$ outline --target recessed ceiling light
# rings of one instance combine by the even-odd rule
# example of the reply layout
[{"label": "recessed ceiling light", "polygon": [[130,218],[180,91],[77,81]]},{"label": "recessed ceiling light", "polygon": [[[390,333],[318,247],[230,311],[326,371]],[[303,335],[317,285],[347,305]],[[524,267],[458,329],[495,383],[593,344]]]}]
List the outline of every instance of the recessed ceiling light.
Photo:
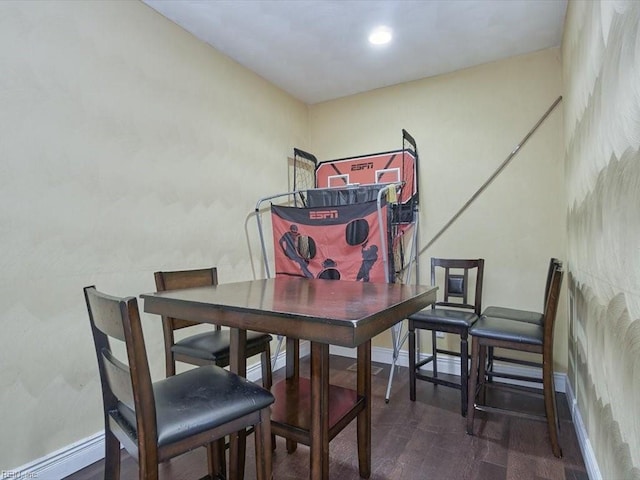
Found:
[{"label": "recessed ceiling light", "polygon": [[374,29],[369,35],[368,39],[371,44],[378,45],[382,45],[390,42],[392,38],[392,33],[391,29],[385,26],[379,26]]}]

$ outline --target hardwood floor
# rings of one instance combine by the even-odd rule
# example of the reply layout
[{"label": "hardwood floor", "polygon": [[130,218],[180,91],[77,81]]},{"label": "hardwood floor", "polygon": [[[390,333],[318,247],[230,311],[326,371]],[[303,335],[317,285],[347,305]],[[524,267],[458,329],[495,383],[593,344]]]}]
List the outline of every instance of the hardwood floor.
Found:
[{"label": "hardwood floor", "polygon": [[[559,395],[560,440],[564,456],[559,460],[552,455],[547,435],[546,423],[503,415],[476,413],[475,436],[465,434],[465,419],[459,414],[459,391],[418,381],[416,403],[409,400],[408,369],[401,367],[394,377],[392,395],[388,405],[384,400],[390,366],[380,364],[383,370],[372,378],[372,480],[466,479],[471,480],[529,479],[534,480],[589,480],[587,475],[564,394]],[[330,478],[342,480],[360,479],[358,472],[355,421],[330,442]],[[277,438],[273,460],[275,480],[297,480],[309,478],[309,455],[307,446],[299,445],[295,453],[287,455],[284,439]],[[160,478],[164,480],[198,479],[206,475],[206,457],[204,449],[198,449],[161,465]],[[333,356],[331,360],[331,382],[338,385],[351,386],[355,384],[355,373],[347,368],[354,363],[353,359]],[[503,393],[494,396],[493,401],[529,408],[542,407],[542,402],[520,394]],[[102,480],[104,462],[100,461],[68,477],[69,480]],[[137,478],[137,464],[124,452],[120,476],[124,480]],[[251,436],[248,442],[245,479],[255,479],[253,444]],[[305,375],[308,370],[308,361],[302,360],[301,370]],[[281,379],[282,371],[274,372],[274,380]]]}]

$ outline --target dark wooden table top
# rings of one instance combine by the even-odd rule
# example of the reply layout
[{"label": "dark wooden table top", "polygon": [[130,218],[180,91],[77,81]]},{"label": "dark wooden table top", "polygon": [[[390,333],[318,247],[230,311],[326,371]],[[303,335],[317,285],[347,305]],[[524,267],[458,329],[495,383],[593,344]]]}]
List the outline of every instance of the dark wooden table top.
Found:
[{"label": "dark wooden table top", "polygon": [[355,347],[379,334],[409,315],[434,303],[437,288],[428,286],[340,281],[290,277],[280,277],[272,279],[253,280],[207,287],[143,294],[145,312],[168,315],[197,321],[215,323],[243,329],[260,331],[348,347]]}]

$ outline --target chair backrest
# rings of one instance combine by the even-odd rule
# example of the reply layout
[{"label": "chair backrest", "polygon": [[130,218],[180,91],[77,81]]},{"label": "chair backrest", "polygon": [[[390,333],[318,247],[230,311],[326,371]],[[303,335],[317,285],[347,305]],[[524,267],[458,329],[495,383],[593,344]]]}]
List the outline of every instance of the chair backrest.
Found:
[{"label": "chair backrest", "polygon": [[[441,290],[442,300],[436,302],[432,308],[443,307],[453,307],[473,310],[479,316],[481,312],[484,259],[453,259],[431,258],[431,281],[432,285],[437,285],[437,269],[440,268],[444,269],[444,278]],[[472,278],[475,270],[475,289],[473,295],[473,299],[470,299],[470,285]]]},{"label": "chair backrest", "polygon": [[[157,456],[157,429],[154,396],[137,302],[134,297],[121,298],[113,297],[97,291],[94,286],[84,288],[84,293],[92,331],[97,358],[102,389],[105,421],[105,426],[115,422],[120,425],[120,436],[115,432],[121,442],[130,453],[136,452],[140,455]],[[131,434],[129,424],[116,414],[120,403],[136,412],[136,434]],[[127,363],[117,358],[112,349],[112,340],[124,342],[126,349]]]},{"label": "chair backrest", "polygon": [[554,329],[561,288],[564,272],[560,263],[556,263],[551,271],[551,279],[549,283],[549,287],[548,294],[545,306],[543,321],[544,333],[543,354],[544,361],[552,361],[553,353]]},{"label": "chair backrest", "polygon": [[[155,280],[157,291],[175,290],[179,289],[218,285],[217,267],[210,268],[189,270],[173,271],[159,271],[154,273]],[[170,338],[170,344],[174,344],[173,331],[179,329],[196,325],[200,325],[200,323],[176,318],[162,316],[163,328],[165,335],[165,339]],[[220,325],[215,328],[220,330]]]}]

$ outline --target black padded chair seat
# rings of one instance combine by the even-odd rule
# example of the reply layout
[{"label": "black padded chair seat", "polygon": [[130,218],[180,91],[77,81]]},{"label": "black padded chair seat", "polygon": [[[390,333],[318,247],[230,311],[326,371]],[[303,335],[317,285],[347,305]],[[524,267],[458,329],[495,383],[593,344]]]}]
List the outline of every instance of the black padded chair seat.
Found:
[{"label": "black padded chair seat", "polygon": [[[229,364],[229,357],[230,331],[227,329],[206,332],[188,337],[175,343],[172,347],[173,354],[183,355],[213,362],[221,366],[225,366]],[[272,341],[271,335],[253,331],[247,331],[247,347],[248,356],[264,351],[264,344]]]},{"label": "black padded chair seat", "polygon": [[433,322],[437,323],[440,326],[447,325],[465,328],[468,328],[478,320],[478,315],[471,311],[466,311],[441,308],[429,308],[423,310],[408,317],[409,321],[426,323]]},{"label": "black padded chair seat", "polygon": [[525,322],[515,322],[511,320],[502,318],[489,317],[483,316],[469,329],[469,334],[475,337],[489,338],[503,341],[542,346],[543,342],[544,329],[543,326]]},{"label": "black padded chair seat", "polygon": [[496,306],[490,306],[481,314],[488,317],[501,318],[540,325],[542,324],[543,318],[543,314],[538,312],[522,310]]},{"label": "black padded chair seat", "polygon": [[[272,404],[275,400],[271,393],[248,380],[219,367],[211,365],[196,368],[153,383],[153,390],[156,403],[157,436],[159,446],[169,444],[198,433],[224,424]],[[122,403],[118,403],[118,412],[129,424],[132,429],[136,431],[136,412]]]}]

